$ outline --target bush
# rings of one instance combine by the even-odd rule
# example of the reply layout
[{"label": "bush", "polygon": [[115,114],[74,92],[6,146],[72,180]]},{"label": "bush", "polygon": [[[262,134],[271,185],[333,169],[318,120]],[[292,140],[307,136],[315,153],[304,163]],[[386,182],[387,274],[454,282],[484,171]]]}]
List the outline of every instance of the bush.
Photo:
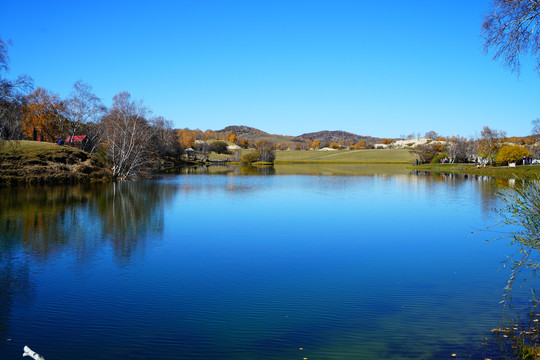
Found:
[{"label": "bush", "polygon": [[245,165],[250,165],[260,160],[260,153],[258,149],[256,149],[256,150],[248,154],[243,155],[241,159],[241,163]]},{"label": "bush", "polygon": [[495,160],[496,165],[503,166],[501,165],[506,165],[510,162],[514,162],[522,164],[522,160],[523,156],[530,156],[533,154],[522,146],[514,145],[507,145],[509,146],[504,146],[500,148],[496,155]]},{"label": "bush", "polygon": [[213,149],[216,153],[221,154],[229,154],[228,146],[226,142],[222,141],[215,141],[213,144]]},{"label": "bush", "polygon": [[437,164],[441,163],[441,159],[448,158],[448,155],[445,153],[440,153],[438,154],[432,158],[430,163],[433,164]]}]

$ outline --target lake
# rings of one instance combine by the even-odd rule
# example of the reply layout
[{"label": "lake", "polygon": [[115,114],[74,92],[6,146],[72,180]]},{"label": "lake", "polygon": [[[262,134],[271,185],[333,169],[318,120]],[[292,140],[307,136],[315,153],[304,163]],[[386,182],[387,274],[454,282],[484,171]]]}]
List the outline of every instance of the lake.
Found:
[{"label": "lake", "polygon": [[[404,168],[387,168],[378,172],[366,166],[343,166],[338,169],[281,168],[244,171],[228,168],[192,169],[146,181],[82,186],[0,190],[0,359],[20,359],[24,344],[49,359],[421,359],[482,358],[493,355],[482,343],[504,318],[500,300],[509,274],[502,262],[512,250],[505,241],[487,242],[500,235],[485,228],[494,224],[497,216],[492,209],[501,205],[495,196],[496,182],[486,178],[413,174]],[[525,303],[526,291],[517,291],[515,297]]]}]

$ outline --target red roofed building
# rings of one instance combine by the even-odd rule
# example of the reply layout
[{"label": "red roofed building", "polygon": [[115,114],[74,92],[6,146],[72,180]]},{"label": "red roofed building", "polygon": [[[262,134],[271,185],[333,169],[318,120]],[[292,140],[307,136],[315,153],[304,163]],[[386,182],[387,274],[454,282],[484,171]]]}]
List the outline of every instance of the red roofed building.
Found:
[{"label": "red roofed building", "polygon": [[87,136],[85,135],[80,135],[76,136],[70,136],[66,139],[65,144],[71,146],[77,147],[78,148],[82,148],[83,143],[86,141]]}]

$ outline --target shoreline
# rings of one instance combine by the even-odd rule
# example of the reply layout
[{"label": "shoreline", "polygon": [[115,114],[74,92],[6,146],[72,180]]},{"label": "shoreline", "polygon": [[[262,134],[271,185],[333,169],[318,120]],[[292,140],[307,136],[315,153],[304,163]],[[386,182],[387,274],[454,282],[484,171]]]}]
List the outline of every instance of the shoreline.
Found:
[{"label": "shoreline", "polygon": [[511,168],[506,166],[496,166],[476,167],[472,164],[437,164],[435,165],[427,164],[425,165],[409,166],[408,169],[428,172],[454,174],[475,175],[509,179],[515,178],[528,179],[540,179],[540,165],[519,165],[515,168]]}]

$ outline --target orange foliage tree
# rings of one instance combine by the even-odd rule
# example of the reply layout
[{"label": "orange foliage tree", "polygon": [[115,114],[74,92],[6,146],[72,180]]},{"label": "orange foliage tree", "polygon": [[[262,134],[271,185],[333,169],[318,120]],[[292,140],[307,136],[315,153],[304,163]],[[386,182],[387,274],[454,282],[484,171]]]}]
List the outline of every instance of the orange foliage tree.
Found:
[{"label": "orange foliage tree", "polygon": [[340,147],[339,143],[333,142],[332,141],[329,145],[330,148],[334,149],[338,149]]},{"label": "orange foliage tree", "polygon": [[53,142],[57,140],[65,137],[69,123],[65,116],[66,106],[65,102],[60,99],[58,95],[48,90],[39,87],[31,94],[27,97],[27,101],[22,112],[22,129],[24,134],[31,139],[36,136],[43,136],[44,140]]},{"label": "orange foliage tree", "polygon": [[179,130],[177,135],[180,143],[184,148],[193,148],[195,144],[195,136],[194,136],[192,131],[186,128],[186,129]]},{"label": "orange foliage tree", "polygon": [[238,145],[243,148],[247,148],[250,147],[251,143],[248,139],[242,138],[241,137],[238,141]]},{"label": "orange foliage tree", "polygon": [[360,141],[358,142],[354,145],[354,149],[356,150],[365,149],[366,147],[366,142],[364,141]]}]

